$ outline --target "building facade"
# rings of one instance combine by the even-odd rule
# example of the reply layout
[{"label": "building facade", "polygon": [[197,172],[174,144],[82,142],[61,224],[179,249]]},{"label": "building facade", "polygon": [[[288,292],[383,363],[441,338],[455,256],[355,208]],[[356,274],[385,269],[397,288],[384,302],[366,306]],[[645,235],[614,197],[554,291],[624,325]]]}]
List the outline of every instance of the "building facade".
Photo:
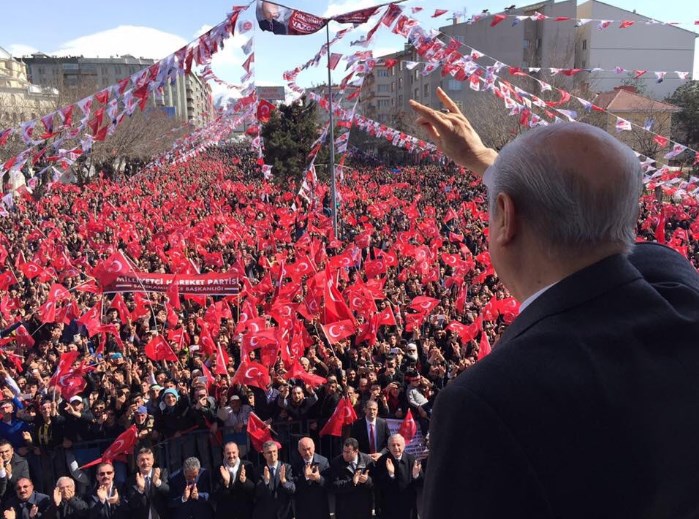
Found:
[{"label": "building facade", "polygon": [[49,113],[57,107],[59,93],[57,89],[32,84],[28,79],[26,65],[16,60],[4,49],[0,48],[0,130],[17,125],[25,121],[35,119],[39,116]]},{"label": "building facade", "polygon": [[[49,56],[41,52],[21,59],[27,66],[30,81],[36,84],[54,87],[67,93],[75,92],[78,98],[100,90],[121,80],[155,63],[152,59],[134,57],[129,55],[109,58],[95,58],[79,56],[59,57]],[[214,113],[211,98],[211,89],[208,83],[194,74],[178,76],[175,83],[167,85],[164,89],[162,98],[153,95],[150,106],[162,108],[168,115],[186,120],[200,127],[211,119]]]},{"label": "building facade", "polygon": [[[597,92],[610,91],[621,84],[632,82],[645,95],[661,101],[683,83],[674,71],[693,71],[695,33],[674,26],[651,23],[649,18],[594,0],[590,0],[580,5],[574,0],[559,2],[545,0],[523,7],[510,9],[500,14],[534,17],[538,12],[550,17],[568,17],[568,21],[522,20],[513,25],[511,17],[491,28],[492,15],[471,23],[456,23],[438,28],[445,42],[452,38],[462,43],[461,52],[466,55],[473,50],[484,56],[478,60],[479,65],[486,66],[499,62],[508,67],[543,69],[530,74],[557,87],[572,90],[590,101]],[[467,82],[458,81],[449,76],[442,77],[440,67],[427,75],[423,75],[424,64],[408,71],[407,61],[424,61],[407,44],[405,50],[381,57],[397,59],[398,63],[391,69],[378,65],[365,82],[362,92],[362,114],[383,123],[400,122],[412,114],[407,101],[413,99],[430,106],[441,107],[436,95],[436,87],[441,87],[462,108],[469,107],[477,98],[489,95],[471,90]],[[584,18],[636,21],[626,29],[612,28],[597,30],[598,22],[592,21],[576,28],[576,19]],[[604,71],[582,72],[572,77],[550,75],[548,68],[570,69],[575,68],[587,69],[600,68]],[[524,89],[539,96],[540,92],[533,80],[518,78]],[[660,84],[655,77],[654,71],[671,71]],[[634,70],[648,70],[638,79],[634,79]],[[505,80],[514,81],[504,68],[501,75]],[[629,73],[617,74],[612,70],[621,66]],[[404,129],[412,129],[408,120]]]}]

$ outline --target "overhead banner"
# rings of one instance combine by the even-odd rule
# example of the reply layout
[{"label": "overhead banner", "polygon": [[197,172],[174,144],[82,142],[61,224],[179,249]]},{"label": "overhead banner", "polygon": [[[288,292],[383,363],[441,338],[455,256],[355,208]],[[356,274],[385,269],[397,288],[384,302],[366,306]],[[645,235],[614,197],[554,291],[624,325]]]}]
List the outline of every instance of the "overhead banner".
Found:
[{"label": "overhead banner", "polygon": [[358,24],[365,23],[378,9],[386,4],[379,5],[350,12],[328,18],[321,17],[273,2],[264,0],[257,0],[256,7],[256,17],[261,30],[281,35],[305,35],[314,33],[325,27],[331,19],[339,23],[347,23]]},{"label": "overhead banner", "polygon": [[104,287],[103,293],[132,292],[153,292],[164,293],[171,287],[172,283],[176,281],[180,295],[229,296],[238,294],[240,290],[238,276],[231,273],[213,273],[197,275],[173,274],[134,273],[126,275],[120,275],[115,280]]}]

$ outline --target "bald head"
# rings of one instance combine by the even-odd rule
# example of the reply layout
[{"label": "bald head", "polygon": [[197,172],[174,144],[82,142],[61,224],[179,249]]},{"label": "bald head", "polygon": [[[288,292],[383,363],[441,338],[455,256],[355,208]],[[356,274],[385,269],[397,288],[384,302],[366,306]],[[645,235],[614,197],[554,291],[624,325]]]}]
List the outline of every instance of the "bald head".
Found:
[{"label": "bald head", "polygon": [[551,125],[531,130],[505,147],[486,176],[492,212],[497,194],[503,192],[512,196],[521,224],[529,228],[555,256],[564,256],[599,247],[617,247],[619,252],[627,252],[635,240],[635,226],[638,215],[638,200],[642,187],[642,179],[639,162],[632,150],[601,129],[586,124],[570,122]]},{"label": "bald head", "polygon": [[314,443],[312,439],[308,437],[304,437],[299,440],[298,445],[298,449],[299,453],[304,460],[304,461],[308,461],[312,460],[315,452],[315,447]]}]

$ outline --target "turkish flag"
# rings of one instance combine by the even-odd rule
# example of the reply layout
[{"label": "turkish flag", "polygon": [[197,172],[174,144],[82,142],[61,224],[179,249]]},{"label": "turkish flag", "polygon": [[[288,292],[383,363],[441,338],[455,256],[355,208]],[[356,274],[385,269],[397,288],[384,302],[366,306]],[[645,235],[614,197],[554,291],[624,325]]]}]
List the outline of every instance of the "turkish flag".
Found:
[{"label": "turkish flag", "polygon": [[56,305],[55,301],[49,300],[40,306],[36,313],[40,321],[45,324],[50,323],[56,322]]},{"label": "turkish flag", "polygon": [[305,384],[315,388],[327,382],[325,378],[308,372],[303,368],[297,358],[289,372],[288,371],[285,378],[288,380],[294,379],[303,381]]},{"label": "turkish flag", "polygon": [[[265,442],[273,440],[269,427],[253,412],[250,414],[248,419],[247,430],[253,448],[258,452],[262,452],[262,447]],[[278,444],[280,448],[282,447]]]},{"label": "turkish flag", "polygon": [[262,99],[258,102],[257,111],[257,119],[260,123],[264,124],[269,121],[274,110],[276,110],[275,105],[264,99]]},{"label": "turkish flag", "polygon": [[106,260],[99,263],[97,265],[93,271],[93,275],[100,285],[103,287],[110,284],[120,276],[132,272],[132,269],[127,260],[121,251],[117,251]]},{"label": "turkish flag", "polygon": [[62,284],[54,283],[50,288],[48,297],[48,301],[59,302],[70,299],[72,297],[70,293]]},{"label": "turkish flag", "polygon": [[348,397],[342,397],[329,420],[321,430],[319,434],[321,436],[328,435],[342,437],[342,428],[346,425],[350,425],[357,420],[357,415]]},{"label": "turkish flag", "polygon": [[657,242],[661,244],[666,244],[666,239],[665,230],[666,222],[665,213],[663,209],[661,208],[660,212],[657,226],[655,230],[655,237]]},{"label": "turkish flag", "polygon": [[101,324],[100,320],[101,310],[101,303],[97,303],[96,305],[80,317],[77,322],[83,325],[87,328],[88,332],[88,336],[91,337],[97,333],[99,328]]},{"label": "turkish flag", "polygon": [[408,410],[397,432],[404,437],[406,446],[410,444],[415,435],[416,435],[417,429],[416,423],[412,415],[411,409]]},{"label": "turkish flag", "polygon": [[113,299],[109,307],[110,309],[112,308],[116,309],[119,315],[122,324],[126,324],[130,318],[130,313],[122,295],[118,292]]},{"label": "turkish flag", "polygon": [[254,386],[266,390],[270,382],[269,369],[265,366],[256,362],[250,361],[243,359],[231,382],[233,384],[238,383],[244,385]]},{"label": "turkish flag", "polygon": [[429,313],[439,304],[439,300],[437,299],[425,296],[416,296],[411,302],[409,306],[416,311],[422,313]]},{"label": "turkish flag", "polygon": [[57,385],[59,377],[66,374],[72,370],[72,366],[77,360],[80,355],[80,351],[71,351],[62,353],[60,357],[58,366],[54,374],[50,380],[50,385]]},{"label": "turkish flag", "polygon": [[102,462],[111,462],[115,460],[125,461],[127,455],[132,454],[138,438],[138,433],[135,425],[131,425],[128,429],[118,436],[114,442],[105,450],[101,457],[79,468],[84,469],[98,464]]},{"label": "turkish flag", "polygon": [[203,353],[207,356],[212,355],[216,350],[216,344],[213,339],[207,322],[202,319],[198,319],[197,323],[200,328],[200,343]]},{"label": "turkish flag", "polygon": [[217,344],[216,366],[214,371],[216,374],[225,375],[227,374],[227,368],[230,363],[230,359],[228,354],[226,350],[219,344]]},{"label": "turkish flag", "polygon": [[33,338],[28,332],[23,325],[17,328],[15,334],[15,340],[17,345],[30,347],[30,348],[34,346],[35,342]]},{"label": "turkish flag", "polygon": [[150,359],[156,361],[167,360],[177,362],[178,359],[172,349],[166,341],[161,335],[157,335],[147,343],[144,349],[146,356]]},{"label": "turkish flag", "polygon": [[339,321],[326,325],[321,325],[327,337],[330,344],[336,344],[344,339],[348,338],[356,332],[356,328],[352,320],[347,319],[345,320]]},{"label": "turkish flag", "polygon": [[479,346],[479,350],[477,360],[480,360],[486,356],[491,353],[491,346],[486,332],[484,329],[481,333],[481,336]]},{"label": "turkish flag", "polygon": [[24,262],[19,268],[19,269],[24,275],[27,279],[32,279],[40,275],[46,270],[36,263],[32,261],[28,262]]},{"label": "turkish flag", "polygon": [[168,287],[165,293],[170,303],[175,309],[180,310],[181,306],[179,295],[179,285],[177,281],[177,276],[175,276]]}]

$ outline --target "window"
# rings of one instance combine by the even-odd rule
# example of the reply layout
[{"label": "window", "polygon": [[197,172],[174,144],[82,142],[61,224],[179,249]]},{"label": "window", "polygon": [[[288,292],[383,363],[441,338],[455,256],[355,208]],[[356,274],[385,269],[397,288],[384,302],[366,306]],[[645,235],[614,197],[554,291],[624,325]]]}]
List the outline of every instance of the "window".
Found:
[{"label": "window", "polygon": [[447,83],[447,89],[451,91],[461,91],[463,87],[463,82],[460,81],[455,79],[449,79]]},{"label": "window", "polygon": [[587,49],[587,41],[585,38],[582,42],[582,49],[585,50]]},{"label": "window", "polygon": [[403,97],[404,96],[400,95],[398,97],[398,104],[401,105],[403,104]]},{"label": "window", "polygon": [[429,84],[425,84],[423,87],[423,94],[425,97],[429,96]]},{"label": "window", "polygon": [[378,77],[390,77],[390,73],[388,69],[378,69],[377,73]]},{"label": "window", "polygon": [[380,110],[389,108],[390,104],[390,100],[388,99],[379,99],[378,102],[378,107]]},{"label": "window", "polygon": [[416,99],[419,97],[419,88],[415,88],[414,91],[414,93],[413,98]]},{"label": "window", "polygon": [[398,78],[398,88],[401,89],[402,89],[403,85],[403,78],[401,77],[402,78]]},{"label": "window", "polygon": [[390,85],[386,84],[382,84],[378,85],[378,92],[381,93],[388,93],[390,90]]},{"label": "window", "polygon": [[523,42],[523,48],[528,49],[530,45],[530,41],[528,39],[524,39]]}]

